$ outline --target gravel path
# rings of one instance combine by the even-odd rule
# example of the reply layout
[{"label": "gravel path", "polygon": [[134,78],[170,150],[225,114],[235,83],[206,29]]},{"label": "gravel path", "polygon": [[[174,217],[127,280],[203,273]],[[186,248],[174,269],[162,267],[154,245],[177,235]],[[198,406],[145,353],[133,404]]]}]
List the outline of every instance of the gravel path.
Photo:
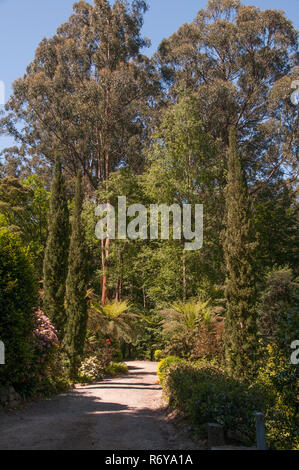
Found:
[{"label": "gravel path", "polygon": [[28,404],[24,411],[11,411],[0,414],[0,449],[42,449],[46,450],[63,449],[70,450],[74,449],[115,450],[156,450],[165,449],[169,450],[196,449],[195,445],[170,422],[166,420],[161,408],[162,402],[162,395],[160,386],[156,383],[157,379],[156,373],[157,363],[135,361],[128,363],[129,369],[129,375],[118,378],[110,379],[84,387],[79,387],[65,394],[57,396],[51,400]]}]

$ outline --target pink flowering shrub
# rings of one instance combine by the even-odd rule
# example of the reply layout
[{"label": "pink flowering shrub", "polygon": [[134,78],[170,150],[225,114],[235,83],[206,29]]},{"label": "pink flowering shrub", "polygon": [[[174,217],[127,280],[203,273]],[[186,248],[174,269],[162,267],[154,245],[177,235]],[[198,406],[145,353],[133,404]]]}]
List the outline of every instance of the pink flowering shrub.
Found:
[{"label": "pink flowering shrub", "polygon": [[36,349],[41,352],[41,356],[45,357],[49,353],[49,349],[54,348],[60,344],[58,340],[56,331],[49,318],[39,309],[36,313],[36,323],[37,325],[34,331]]},{"label": "pink flowering shrub", "polygon": [[39,309],[35,314],[35,326],[33,331],[32,342],[33,349],[34,351],[32,359],[27,366],[27,378],[26,382],[30,383],[30,389],[36,392],[42,392],[46,386],[47,389],[49,383],[54,380],[56,375],[60,375],[60,371],[56,370],[60,362],[60,343],[59,343],[56,331],[49,318]]}]

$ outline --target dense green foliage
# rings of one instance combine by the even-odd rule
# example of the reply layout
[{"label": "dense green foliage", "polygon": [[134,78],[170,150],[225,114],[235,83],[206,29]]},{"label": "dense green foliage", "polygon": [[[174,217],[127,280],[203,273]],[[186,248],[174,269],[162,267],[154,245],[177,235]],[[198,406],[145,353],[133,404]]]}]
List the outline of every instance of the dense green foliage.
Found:
[{"label": "dense green foliage", "polygon": [[247,186],[241,158],[238,153],[235,130],[231,129],[228,156],[228,181],[225,193],[227,214],[226,219],[226,229],[224,247],[227,274],[226,289],[227,308],[225,326],[226,356],[229,368],[236,377],[244,377],[255,368],[257,357],[256,351],[257,347],[257,336],[255,302],[256,298],[253,258],[251,219]]},{"label": "dense green foliage", "polygon": [[154,361],[159,362],[162,360],[163,356],[163,351],[159,349],[160,350],[156,350],[154,353]]},{"label": "dense green foliage", "polygon": [[271,345],[276,347],[287,356],[290,350],[290,346],[299,336],[299,288],[298,279],[295,279],[291,270],[286,268],[275,269],[267,274],[265,281],[265,287],[260,297],[258,317],[259,330],[264,346]]},{"label": "dense green foliage", "polygon": [[209,305],[210,301],[190,300],[186,302],[178,302],[173,304],[170,309],[161,311],[162,321],[162,334],[166,344],[165,353],[193,359],[206,358],[212,359],[221,356],[222,350],[223,317],[217,315]]},{"label": "dense green foliage", "polygon": [[111,302],[106,302],[104,306],[93,296],[90,305],[89,323],[91,331],[105,337],[112,337],[117,344],[118,344],[120,348],[123,343],[127,343],[127,344],[136,342],[139,331],[140,333],[139,323],[140,317],[132,312],[132,306],[125,301],[122,302],[115,300]]},{"label": "dense green foliage", "polygon": [[74,208],[72,216],[72,229],[69,252],[68,273],[66,284],[65,306],[67,318],[64,341],[66,349],[70,362],[70,375],[72,379],[75,379],[82,360],[87,327],[87,298],[86,298],[88,286],[88,256],[85,244],[84,233],[81,218],[83,197],[82,192],[82,177],[79,171],[76,184],[74,203]]},{"label": "dense green foliage", "polygon": [[263,386],[267,397],[267,406],[265,412],[267,435],[268,442],[271,447],[284,450],[293,449],[298,449],[299,445],[299,382],[298,367],[291,363],[288,357],[280,351],[277,346],[268,346],[266,353],[266,359],[259,372],[257,382]]},{"label": "dense green foliage", "polygon": [[254,208],[253,221],[258,243],[255,252],[256,265],[259,273],[263,274],[275,266],[289,266],[298,276],[298,207],[296,203],[296,194],[286,182],[282,180],[263,189],[253,202]]},{"label": "dense green foliage", "polygon": [[111,376],[111,377],[128,373],[128,368],[126,364],[122,363],[111,362],[107,365],[103,364],[101,360],[96,356],[91,356],[82,362],[79,372],[79,380],[83,382],[94,382],[92,381],[103,379],[104,377]]},{"label": "dense green foliage", "polygon": [[56,331],[49,319],[40,309],[34,315],[35,328],[33,334],[33,356],[31,361],[27,367],[26,381],[22,385],[21,390],[24,395],[43,396],[48,396],[65,391],[70,387],[70,383],[63,370],[61,350]]},{"label": "dense green foliage", "polygon": [[69,387],[69,383],[65,377],[61,362],[60,348],[56,332],[50,321],[40,310],[36,311],[38,303],[38,285],[33,266],[33,259],[29,249],[24,247],[21,236],[1,228],[0,233],[0,306],[1,313],[0,318],[0,337],[5,345],[5,365],[1,365],[0,374],[0,385],[12,385],[24,396],[41,395],[49,395],[63,391]]},{"label": "dense green foliage", "polygon": [[51,191],[50,208],[48,222],[48,236],[44,259],[44,278],[43,287],[44,291],[43,300],[43,310],[50,319],[58,332],[58,336],[60,340],[64,337],[66,321],[66,316],[64,304],[65,294],[65,286],[67,274],[68,264],[69,234],[69,218],[64,178],[62,174],[62,168],[60,159],[58,157],[56,160]]},{"label": "dense green foliage", "polygon": [[104,374],[108,376],[114,376],[128,373],[128,367],[126,364],[122,363],[111,362],[105,369],[104,367]]},{"label": "dense green foliage", "polygon": [[233,125],[237,127],[246,172],[250,183],[259,185],[264,182],[276,179],[280,172],[289,172],[283,165],[288,163],[291,171],[295,170],[298,139],[295,132],[298,125],[298,106],[293,106],[289,98],[292,80],[298,79],[298,70],[292,69],[297,64],[295,55],[298,48],[298,35],[290,19],[286,18],[281,11],[270,9],[264,11],[253,5],[245,6],[238,0],[208,0],[205,9],[200,9],[194,21],[182,25],[177,32],[162,41],[155,56],[165,88],[165,92],[170,101],[177,99],[180,88],[196,94],[201,118],[208,133],[221,140],[223,147],[218,158],[224,158],[229,138],[229,128]]},{"label": "dense green foliage", "polygon": [[[16,81],[0,122],[0,131],[15,137],[16,145],[0,154],[0,339],[7,344],[8,365],[1,369],[1,380],[29,393],[56,390],[75,380],[95,380],[121,367],[110,362],[136,358],[161,360],[158,375],[170,402],[202,427],[207,420],[218,422],[247,442],[254,442],[254,408],[265,412],[269,444],[274,448],[296,447],[298,365],[290,364],[291,343],[298,339],[298,203],[295,171],[298,148],[298,108],[290,100],[292,81],[298,79],[297,57],[298,33],[283,12],[242,5],[239,0],[209,0],[193,21],[162,41],[152,59],[140,53],[149,43],[141,34],[147,3],[142,0],[95,0],[93,4],[81,1],[74,4],[74,13],[50,39],[43,39],[23,77]],[[203,204],[203,247],[193,250],[186,249],[187,234],[171,227],[168,237],[162,234],[162,215],[158,220],[158,236],[146,240],[131,212],[127,217],[127,223],[136,228],[136,240],[127,238],[98,240],[95,231],[99,219],[95,212],[99,203],[112,205],[118,218],[118,196],[126,196],[128,206],[192,205],[191,230],[200,222],[193,206]],[[43,366],[37,360],[39,329],[44,329],[52,340]],[[37,281],[44,281],[38,300]],[[147,218],[148,235],[151,227]]]},{"label": "dense green foliage", "polygon": [[19,387],[26,381],[28,373],[28,367],[31,363],[33,356],[33,332],[35,325],[34,310],[37,306],[37,286],[31,259],[28,254],[28,250],[22,246],[20,238],[17,234],[12,234],[4,229],[0,229],[0,337],[5,345],[5,365],[1,365],[0,374],[0,384],[6,384],[7,383]]},{"label": "dense green foliage", "polygon": [[217,423],[223,426],[228,440],[236,441],[247,445],[255,445],[255,424],[254,411],[261,411],[265,414],[266,420],[267,443],[271,449],[295,449],[298,445],[298,378],[295,368],[280,355],[269,349],[269,358],[265,369],[261,369],[257,380],[251,385],[239,379],[234,379],[224,370],[216,366],[212,366],[207,362],[203,361],[192,363],[172,357],[166,358],[159,364],[158,373],[165,394],[170,397],[170,406],[175,408],[189,417],[198,429],[202,437],[206,437],[206,424],[211,423]]},{"label": "dense green foliage", "polygon": [[255,440],[255,421],[253,411],[262,409],[263,396],[257,388],[248,389],[247,385],[236,379],[231,378],[224,370],[204,362],[196,363],[181,362],[175,365],[170,361],[164,371],[164,377],[162,381],[163,389],[171,398],[171,405],[185,413],[204,431],[207,423],[217,423],[223,425],[226,432],[234,433],[236,439],[247,444],[253,444]]},{"label": "dense green foliage", "polygon": [[0,180],[0,226],[7,227],[8,230],[14,233],[19,233],[24,243],[29,248],[34,265],[40,280],[42,277],[42,271],[43,259],[47,236],[47,218],[49,207],[49,192],[45,189],[43,184],[36,175],[32,175],[21,181],[14,177],[7,176]]},{"label": "dense green foliage", "polygon": [[157,373],[161,384],[162,384],[165,378],[165,375],[168,370],[170,366],[183,362],[184,362],[182,359],[176,356],[167,356],[167,357],[163,359],[159,362],[158,367]]}]

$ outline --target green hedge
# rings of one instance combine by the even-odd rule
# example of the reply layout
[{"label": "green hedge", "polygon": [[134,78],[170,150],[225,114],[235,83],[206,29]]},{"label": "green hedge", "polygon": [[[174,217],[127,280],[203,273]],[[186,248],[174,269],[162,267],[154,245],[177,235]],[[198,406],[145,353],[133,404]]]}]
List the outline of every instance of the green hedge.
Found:
[{"label": "green hedge", "polygon": [[154,361],[158,362],[161,361],[164,356],[162,355],[164,354],[162,350],[156,350],[154,353]]},{"label": "green hedge", "polygon": [[26,249],[23,247],[19,237],[1,228],[0,230],[0,340],[4,342],[6,350],[5,359],[6,363],[0,367],[0,384],[12,384],[17,390],[22,392],[28,377],[28,372],[33,355],[34,350],[32,337],[35,324],[34,319],[34,309],[37,305],[37,285],[31,261]]},{"label": "green hedge", "polygon": [[171,406],[185,414],[204,433],[207,423],[212,422],[222,425],[227,435],[247,445],[255,445],[256,437],[254,411],[264,412],[266,420],[267,442],[270,448],[290,450],[299,448],[298,379],[298,369],[276,352],[269,348],[269,356],[258,378],[254,384],[249,384],[232,378],[223,370],[215,366],[210,366],[206,363],[191,363],[173,356],[165,359],[159,364],[159,377],[165,394],[171,398]]},{"label": "green hedge", "polygon": [[185,364],[182,363],[170,369],[163,383],[164,389],[171,398],[173,406],[181,411],[191,418],[194,424],[199,425],[204,432],[207,423],[211,422],[221,424],[226,432],[233,433],[235,439],[239,440],[245,444],[250,445],[254,444],[255,440],[255,424],[254,411],[262,410],[263,406],[263,394],[255,387],[250,389],[244,384],[227,376],[225,372],[218,368],[205,365]]},{"label": "green hedge", "polygon": [[264,363],[259,372],[257,381],[263,386],[267,394],[267,406],[265,410],[266,426],[267,436],[268,442],[272,448],[286,450],[295,449],[299,450],[299,365],[292,364],[289,357],[274,346],[268,345],[266,356]]},{"label": "green hedge", "polygon": [[175,365],[181,362],[184,362],[184,360],[176,356],[168,356],[160,361],[158,365],[157,374],[159,378],[160,383],[163,384],[163,383],[165,376],[168,372],[172,365]]}]

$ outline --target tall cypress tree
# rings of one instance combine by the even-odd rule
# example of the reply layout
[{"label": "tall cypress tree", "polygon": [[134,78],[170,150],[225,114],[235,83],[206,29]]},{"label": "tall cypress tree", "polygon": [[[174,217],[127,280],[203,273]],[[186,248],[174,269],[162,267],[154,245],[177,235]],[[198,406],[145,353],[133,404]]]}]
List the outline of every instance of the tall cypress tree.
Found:
[{"label": "tall cypress tree", "polygon": [[226,282],[226,293],[227,305],[225,334],[226,348],[226,358],[228,366],[232,374],[239,377],[247,377],[254,370],[257,346],[255,302],[255,283],[253,267],[253,254],[254,246],[251,227],[250,208],[246,179],[241,159],[237,147],[236,132],[233,127],[230,131],[228,158],[228,181],[225,194],[227,215],[226,226],[226,233],[224,247],[227,277]]},{"label": "tall cypress tree", "polygon": [[57,156],[55,164],[50,203],[50,207],[48,223],[48,238],[45,253],[43,270],[44,274],[44,288],[43,307],[44,311],[49,317],[57,330],[59,339],[63,339],[66,320],[66,315],[64,307],[65,287],[68,265],[69,233],[69,216],[66,193],[64,178],[62,174],[62,167],[60,158]]},{"label": "tall cypress tree", "polygon": [[81,217],[83,200],[82,187],[82,177],[80,171],[77,178],[74,205],[74,209],[72,219],[72,231],[70,244],[68,273],[66,285],[66,301],[65,301],[67,316],[67,323],[65,339],[65,346],[70,362],[70,377],[75,380],[83,353],[87,324],[87,303],[86,296],[88,280],[88,265],[87,256],[84,233]]}]

